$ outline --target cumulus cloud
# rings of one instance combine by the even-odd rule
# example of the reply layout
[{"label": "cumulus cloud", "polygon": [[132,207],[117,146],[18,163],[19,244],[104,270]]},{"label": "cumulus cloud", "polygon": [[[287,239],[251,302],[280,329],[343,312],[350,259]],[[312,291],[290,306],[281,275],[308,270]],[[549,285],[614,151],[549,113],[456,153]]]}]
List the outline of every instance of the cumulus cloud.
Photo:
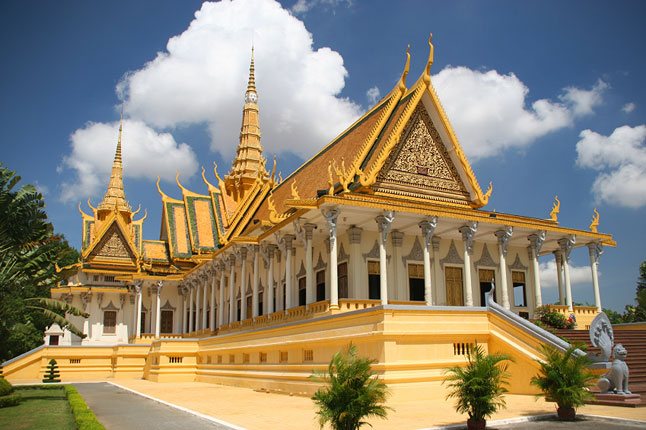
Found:
[{"label": "cumulus cloud", "polygon": [[466,67],[456,67],[448,66],[433,77],[434,85],[462,144],[469,157],[475,160],[496,155],[509,148],[521,148],[529,145],[541,137],[562,128],[572,125],[575,118],[593,113],[593,108],[602,103],[602,94],[609,86],[600,79],[589,91],[573,87],[565,88],[557,101],[541,99],[529,104],[528,98],[529,88],[514,74],[501,74],[494,70],[486,71],[473,70]]},{"label": "cumulus cloud", "polygon": [[[170,133],[158,133],[139,120],[125,120],[123,128],[122,149],[125,177],[155,179],[159,176],[167,180],[173,180],[177,170],[188,176],[195,173],[198,165],[196,157],[190,146],[184,143],[178,144]],[[63,168],[72,169],[75,173],[74,181],[62,183],[62,201],[74,201],[89,196],[101,194],[107,185],[114,156],[118,133],[119,123],[95,123],[89,122],[84,128],[76,130],[70,137],[72,149],[70,154],[63,159]]]},{"label": "cumulus cloud", "polygon": [[[542,288],[554,288],[558,286],[556,263],[554,260],[540,263],[540,279]],[[586,266],[575,266],[570,264],[569,268],[570,274],[570,280],[572,285],[589,283],[591,285],[592,281],[591,268]],[[601,276],[600,271],[598,276]]]},{"label": "cumulus cloud", "polygon": [[588,129],[580,133],[580,139],[577,144],[577,166],[598,170],[599,174],[593,184],[592,191],[597,201],[626,207],[635,208],[646,206],[646,125],[631,127],[626,125],[616,128],[609,136],[605,136]]},{"label": "cumulus cloud", "polygon": [[622,107],[622,111],[625,113],[630,113],[634,111],[636,107],[636,104],[632,102],[629,102]]},{"label": "cumulus cloud", "polygon": [[158,128],[171,128],[185,125],[206,124],[211,134],[213,148],[226,157],[233,156],[238,142],[241,113],[247,80],[252,38],[255,46],[256,83],[258,88],[261,126],[265,150],[272,152],[291,151],[302,157],[308,157],[355,120],[361,112],[360,105],[340,96],[347,74],[341,55],[327,47],[314,49],[312,36],[301,22],[275,1],[251,0],[236,0],[203,4],[186,30],[169,40],[166,51],[158,53],[156,58],[134,72],[128,73],[118,85],[118,92],[124,97],[126,114]]},{"label": "cumulus cloud", "polygon": [[371,106],[375,104],[381,98],[381,94],[379,88],[376,86],[369,88],[366,93],[366,98],[367,96],[368,101]]}]

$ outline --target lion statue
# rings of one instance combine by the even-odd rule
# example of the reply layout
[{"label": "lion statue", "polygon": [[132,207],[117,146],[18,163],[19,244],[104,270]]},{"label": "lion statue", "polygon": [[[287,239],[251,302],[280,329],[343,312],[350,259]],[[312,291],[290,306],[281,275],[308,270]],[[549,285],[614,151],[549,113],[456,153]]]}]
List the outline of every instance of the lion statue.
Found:
[{"label": "lion statue", "polygon": [[608,372],[601,378],[599,380],[597,384],[603,394],[604,393],[613,392],[617,394],[633,394],[628,390],[629,374],[629,370],[627,365],[625,362],[627,355],[627,350],[620,344],[616,344],[613,351],[614,353],[614,359]]}]

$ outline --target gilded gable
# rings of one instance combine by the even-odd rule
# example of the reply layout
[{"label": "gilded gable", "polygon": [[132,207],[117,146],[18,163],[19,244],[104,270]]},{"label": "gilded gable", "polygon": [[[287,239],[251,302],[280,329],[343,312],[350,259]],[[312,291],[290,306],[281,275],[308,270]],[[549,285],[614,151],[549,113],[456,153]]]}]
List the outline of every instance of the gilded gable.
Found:
[{"label": "gilded gable", "polygon": [[112,223],[99,242],[90,253],[87,259],[93,263],[100,262],[114,262],[130,264],[135,264],[136,257],[124,236],[116,223]]},{"label": "gilded gable", "polygon": [[373,188],[376,192],[417,197],[426,199],[431,198],[459,202],[466,202],[469,198],[469,193],[465,187],[441,137],[421,103],[417,107],[403,131],[401,140],[390,154],[378,175]]}]

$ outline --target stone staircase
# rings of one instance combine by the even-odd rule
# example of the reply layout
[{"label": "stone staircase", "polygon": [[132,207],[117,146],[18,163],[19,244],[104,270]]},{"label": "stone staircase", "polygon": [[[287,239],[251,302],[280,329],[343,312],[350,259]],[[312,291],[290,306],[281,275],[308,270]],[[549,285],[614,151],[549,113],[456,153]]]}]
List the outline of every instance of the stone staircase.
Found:
[{"label": "stone staircase", "polygon": [[[630,371],[629,387],[633,394],[641,394],[641,404],[638,406],[646,406],[646,330],[614,330],[615,344],[622,344],[628,352],[626,361]],[[588,330],[556,330],[555,334],[567,340],[571,343],[582,343],[586,345],[588,353],[597,354],[601,353],[599,349],[591,346]]]}]

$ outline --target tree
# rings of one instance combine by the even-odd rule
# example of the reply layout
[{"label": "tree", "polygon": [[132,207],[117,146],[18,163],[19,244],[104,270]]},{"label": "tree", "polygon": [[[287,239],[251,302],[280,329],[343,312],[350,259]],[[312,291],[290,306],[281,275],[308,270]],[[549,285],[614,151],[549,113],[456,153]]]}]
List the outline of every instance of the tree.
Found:
[{"label": "tree", "polygon": [[449,392],[446,399],[453,398],[457,399],[456,410],[460,413],[468,413],[467,425],[467,429],[484,429],[486,425],[486,419],[498,410],[506,406],[503,396],[507,391],[506,385],[509,375],[505,361],[511,361],[511,357],[506,354],[486,354],[482,346],[477,344],[470,347],[467,354],[468,362],[466,366],[455,366],[448,369],[446,378],[444,382],[448,384]]},{"label": "tree", "polygon": [[[32,185],[17,186],[22,178],[0,164],[0,358],[0,362],[25,352],[42,343],[44,329],[55,319],[51,312],[63,318],[65,311],[73,311],[46,298],[49,297],[49,288],[60,280],[55,268],[56,262],[65,265],[78,261],[78,252],[67,243],[63,236],[54,234],[52,224],[48,222],[43,197]],[[44,298],[42,300],[25,301],[33,297]]]},{"label": "tree", "polygon": [[60,371],[58,370],[58,366],[56,360],[52,358],[49,362],[47,368],[47,372],[46,372],[42,381],[44,383],[52,383],[61,382],[60,377]]},{"label": "tree", "polygon": [[384,404],[388,393],[386,384],[376,378],[376,372],[372,371],[371,366],[375,361],[357,356],[357,348],[351,344],[345,352],[336,352],[329,364],[327,373],[320,374],[316,373],[312,375],[312,379],[326,382],[326,386],[319,389],[312,398],[318,407],[319,423],[322,429],[328,421],[334,430],[355,430],[368,423],[364,419],[371,416],[386,418],[388,408]]}]

